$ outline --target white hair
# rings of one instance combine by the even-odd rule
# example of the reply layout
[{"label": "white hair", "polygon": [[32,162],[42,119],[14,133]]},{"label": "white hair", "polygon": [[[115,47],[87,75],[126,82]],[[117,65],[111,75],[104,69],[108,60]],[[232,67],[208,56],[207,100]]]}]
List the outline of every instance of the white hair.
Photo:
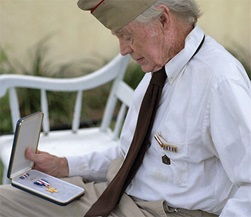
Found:
[{"label": "white hair", "polygon": [[179,16],[189,23],[195,24],[200,16],[201,16],[201,13],[197,4],[194,0],[158,0],[155,4],[145,11],[135,19],[135,21],[143,23],[147,23],[158,17],[160,17],[162,13],[162,10],[156,7],[162,4],[166,5],[171,11]]}]

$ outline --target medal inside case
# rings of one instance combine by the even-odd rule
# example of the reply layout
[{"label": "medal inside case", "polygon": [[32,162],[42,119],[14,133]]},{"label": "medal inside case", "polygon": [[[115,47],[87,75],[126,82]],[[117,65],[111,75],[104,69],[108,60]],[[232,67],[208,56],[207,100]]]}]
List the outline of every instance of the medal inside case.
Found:
[{"label": "medal inside case", "polygon": [[55,203],[59,205],[66,205],[76,199],[80,197],[84,194],[84,189],[80,187],[67,182],[36,170],[32,169],[33,163],[25,158],[25,150],[30,147],[32,151],[36,152],[39,141],[43,116],[43,112],[38,112],[25,117],[18,120],[16,127],[10,161],[8,171],[8,178],[10,178],[13,186],[37,196]]}]

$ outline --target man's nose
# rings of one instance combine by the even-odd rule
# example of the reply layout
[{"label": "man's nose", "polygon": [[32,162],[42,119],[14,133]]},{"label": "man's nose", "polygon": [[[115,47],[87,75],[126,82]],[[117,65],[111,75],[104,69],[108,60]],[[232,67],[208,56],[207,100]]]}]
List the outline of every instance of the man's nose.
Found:
[{"label": "man's nose", "polygon": [[130,45],[128,44],[130,43],[123,40],[121,40],[119,41],[120,47],[120,52],[122,56],[123,54],[123,56],[131,53],[132,51],[132,49]]}]

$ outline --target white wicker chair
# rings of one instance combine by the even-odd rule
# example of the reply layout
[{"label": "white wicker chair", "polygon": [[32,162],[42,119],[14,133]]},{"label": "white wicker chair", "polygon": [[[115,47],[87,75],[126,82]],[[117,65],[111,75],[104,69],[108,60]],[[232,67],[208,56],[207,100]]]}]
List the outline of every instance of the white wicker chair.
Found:
[{"label": "white wicker chair", "polygon": [[[44,114],[43,131],[40,136],[39,149],[60,156],[78,155],[93,150],[99,151],[118,144],[119,133],[128,107],[130,105],[133,93],[133,89],[128,86],[123,80],[124,75],[129,61],[129,56],[124,57],[118,55],[106,65],[100,69],[94,72],[84,76],[76,78],[62,79],[49,78],[21,75],[0,75],[0,100],[9,91],[9,98],[13,129],[14,130],[18,119],[20,118],[19,104],[16,92],[16,88],[20,87],[24,88],[39,89],[41,93],[41,110]],[[79,129],[81,109],[82,107],[82,95],[83,91],[92,89],[109,82],[114,80],[107,102],[100,127],[85,128]],[[50,131],[49,118],[49,113],[48,109],[46,91],[54,91],[71,92],[75,91],[77,95],[75,104],[74,113],[71,130],[66,130]],[[3,184],[10,183],[6,177],[13,140],[13,134],[9,135],[0,135],[0,159],[4,165],[3,180]],[[115,124],[114,130],[111,130],[110,126],[115,108],[116,104],[118,100],[122,102]]]}]

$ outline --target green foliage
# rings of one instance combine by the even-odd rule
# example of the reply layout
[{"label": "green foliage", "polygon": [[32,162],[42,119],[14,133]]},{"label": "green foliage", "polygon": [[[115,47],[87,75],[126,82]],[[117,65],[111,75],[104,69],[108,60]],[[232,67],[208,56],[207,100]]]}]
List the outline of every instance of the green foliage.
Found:
[{"label": "green foliage", "polygon": [[2,180],[3,170],[3,165],[1,161],[0,162],[0,186],[2,184]]},{"label": "green foliage", "polygon": [[124,79],[126,83],[134,89],[135,89],[143,77],[144,76],[144,72],[141,70],[141,66],[133,62],[130,62],[127,69]]},{"label": "green foliage", "polygon": [[[110,61],[110,60],[98,55],[94,55],[95,57],[90,57],[86,59],[62,64],[53,64],[48,59],[49,48],[48,43],[48,36],[36,44],[33,49],[29,50],[28,55],[30,61],[27,63],[22,63],[18,61],[11,61],[6,51],[2,48],[0,48],[0,74],[7,74],[9,73],[31,75],[36,76],[64,78],[69,77],[75,77],[87,74],[101,67]],[[74,108],[76,93],[54,92],[47,92],[47,96],[50,115],[50,124],[53,129],[64,128],[68,128],[71,124]],[[87,91],[83,93],[83,104],[81,118],[81,122],[95,125],[100,122],[108,95],[110,91],[111,84],[107,84],[94,90]],[[40,110],[40,90],[17,88],[17,93],[19,101],[21,117]],[[11,115],[9,108],[8,96],[7,95],[0,99],[0,134],[12,133]],[[132,63],[130,63],[125,78],[129,85],[135,88],[141,79],[143,74],[139,67]]]},{"label": "green foliage", "polygon": [[6,51],[3,47],[0,46],[0,74],[6,74],[13,73],[15,71],[13,66],[9,59],[8,55]]},{"label": "green foliage", "polygon": [[237,44],[235,44],[235,49],[229,49],[229,52],[240,61],[243,66],[244,67],[249,78],[251,81],[251,66],[250,57],[250,53],[248,53],[248,51],[241,47]]},{"label": "green foliage", "polygon": [[10,113],[9,108],[9,101],[7,96],[4,96],[4,97],[0,99],[0,135],[12,132],[12,126],[11,119],[9,113]]}]

